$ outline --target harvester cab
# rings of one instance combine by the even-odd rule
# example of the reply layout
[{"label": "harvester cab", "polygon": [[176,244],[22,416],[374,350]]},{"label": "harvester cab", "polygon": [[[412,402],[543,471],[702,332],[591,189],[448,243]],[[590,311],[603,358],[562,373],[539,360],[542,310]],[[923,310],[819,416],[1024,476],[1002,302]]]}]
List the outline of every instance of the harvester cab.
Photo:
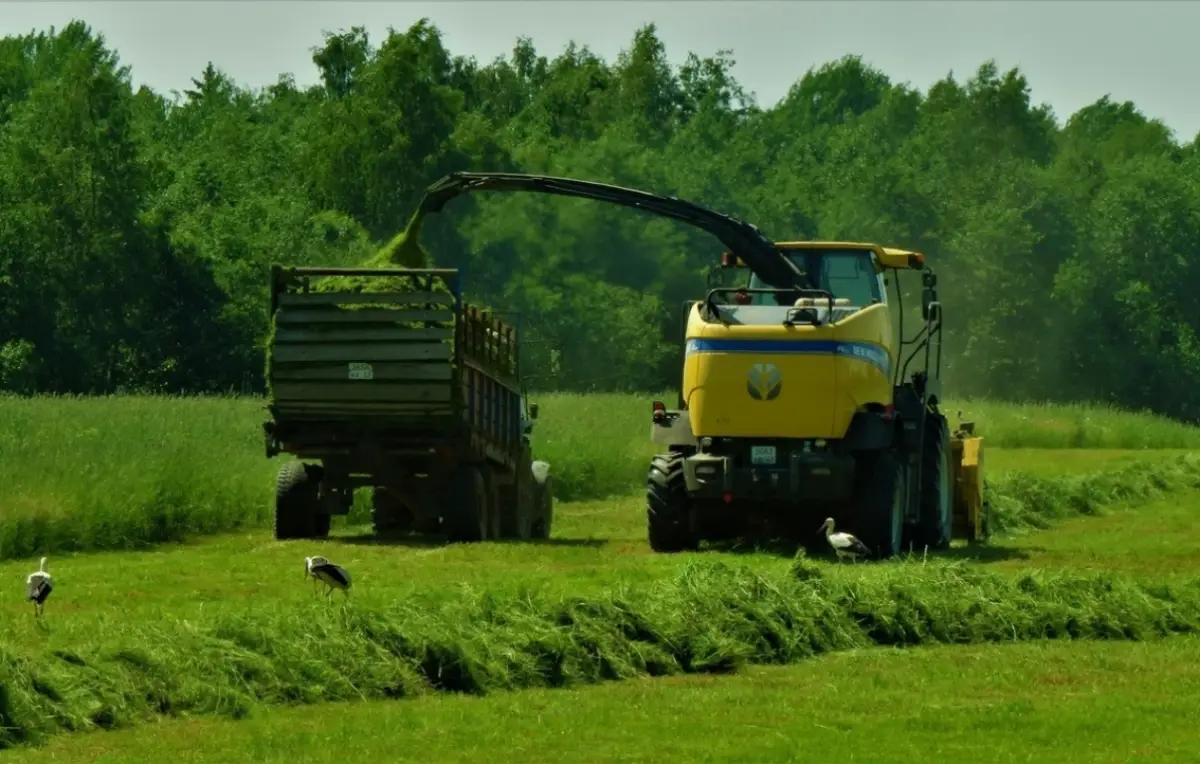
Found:
[{"label": "harvester cab", "polygon": [[[721,270],[738,269],[745,275],[736,286],[716,286],[713,278],[706,298],[685,306],[684,369],[678,410],[669,410],[660,402],[653,403],[652,441],[667,448],[652,461],[648,481],[648,522],[651,547],[662,552],[697,548],[702,540],[736,537],[758,525],[806,541],[825,515],[854,532],[880,558],[906,550],[945,549],[954,537],[977,538],[982,535],[982,442],[970,428],[951,433],[942,407],[941,368],[942,308],[937,295],[937,279],[921,254],[863,242],[779,242],[774,245],[800,276],[790,284],[771,283],[734,252],[722,255]],[[905,337],[901,273],[921,273],[921,327],[912,337]]]}]

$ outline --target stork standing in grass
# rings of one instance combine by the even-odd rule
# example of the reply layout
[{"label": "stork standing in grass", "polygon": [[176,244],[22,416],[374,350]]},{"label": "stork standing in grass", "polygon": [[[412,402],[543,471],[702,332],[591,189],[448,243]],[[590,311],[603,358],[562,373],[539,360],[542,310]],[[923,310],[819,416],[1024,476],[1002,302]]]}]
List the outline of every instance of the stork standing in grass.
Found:
[{"label": "stork standing in grass", "polygon": [[834,518],[827,518],[820,529],[824,532],[829,543],[835,552],[839,560],[849,557],[856,562],[859,555],[870,555],[870,550],[854,535],[844,532],[834,533]]},{"label": "stork standing in grass", "polygon": [[41,617],[44,610],[44,604],[53,590],[51,575],[46,570],[47,557],[41,557],[39,570],[27,576],[27,599],[35,604],[35,617]]},{"label": "stork standing in grass", "polygon": [[315,557],[306,559],[306,568],[309,574],[326,584],[328,588],[326,594],[327,598],[332,596],[333,589],[341,589],[345,595],[348,599],[348,590],[351,585],[351,578],[347,570],[330,562],[326,557]]},{"label": "stork standing in grass", "polygon": [[314,566],[329,564],[329,560],[323,556],[313,556],[311,557],[305,557],[305,576],[312,579],[314,592],[318,591],[318,583],[320,580],[313,570]]}]

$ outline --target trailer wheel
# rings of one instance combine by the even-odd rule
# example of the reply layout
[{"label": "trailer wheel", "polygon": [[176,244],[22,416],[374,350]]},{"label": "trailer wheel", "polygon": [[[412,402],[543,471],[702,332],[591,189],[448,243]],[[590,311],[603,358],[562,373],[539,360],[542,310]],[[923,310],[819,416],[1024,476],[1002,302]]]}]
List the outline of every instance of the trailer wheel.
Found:
[{"label": "trailer wheel", "polygon": [[530,539],[537,512],[537,486],[531,471],[531,459],[528,449],[524,449],[518,459],[511,484],[500,489],[501,513],[500,511],[501,533],[500,538],[524,540]]},{"label": "trailer wheel", "polygon": [[949,428],[945,417],[930,413],[926,418],[922,459],[918,522],[914,536],[916,545],[919,549],[944,550],[950,546],[952,531],[953,487]]},{"label": "trailer wheel", "polygon": [[891,448],[877,451],[859,453],[856,474],[856,527],[853,531],[878,559],[885,559],[899,554],[902,548],[905,508],[907,493],[907,469]]},{"label": "trailer wheel", "polygon": [[546,540],[550,537],[553,519],[553,477],[548,475],[543,483],[539,484],[533,479],[531,473],[530,478],[531,485],[530,498],[531,521],[529,538],[540,540]]},{"label": "trailer wheel", "polygon": [[443,513],[443,527],[450,542],[479,542],[487,537],[487,504],[486,487],[482,473],[476,466],[464,466],[456,470],[449,476]]},{"label": "trailer wheel", "polygon": [[385,488],[376,486],[372,488],[371,496],[372,502],[372,517],[373,525],[375,533],[405,532],[413,529],[413,517],[404,504]]},{"label": "trailer wheel", "polygon": [[275,537],[279,540],[307,538],[323,538],[328,535],[330,526],[330,515],[318,513],[320,467],[299,462],[288,462],[282,465],[277,475],[275,506]]},{"label": "trailer wheel", "polygon": [[670,453],[657,455],[652,459],[647,482],[647,514],[649,543],[652,551],[669,553],[698,549],[699,543],[695,529],[695,515],[686,491],[683,473],[683,455]]},{"label": "trailer wheel", "polygon": [[496,474],[495,467],[486,463],[481,469],[484,481],[486,506],[484,512],[486,519],[486,531],[485,540],[496,540],[501,538],[501,514],[502,510],[501,493]]}]

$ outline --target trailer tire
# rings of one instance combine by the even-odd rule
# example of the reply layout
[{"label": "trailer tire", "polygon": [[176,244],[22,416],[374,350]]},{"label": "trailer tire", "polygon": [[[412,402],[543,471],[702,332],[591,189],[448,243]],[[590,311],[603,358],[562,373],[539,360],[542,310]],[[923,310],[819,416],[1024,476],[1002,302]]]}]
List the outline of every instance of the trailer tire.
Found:
[{"label": "trailer tire", "polygon": [[695,514],[686,490],[683,472],[683,455],[672,453],[656,455],[652,460],[647,481],[647,516],[649,545],[653,551],[668,553],[697,550],[699,546],[695,525]]},{"label": "trailer tire", "polygon": [[530,478],[532,484],[531,517],[529,538],[537,540],[548,540],[551,534],[553,519],[553,477],[548,475],[543,483],[538,484],[533,478],[531,473]]},{"label": "trailer tire", "polygon": [[485,509],[486,523],[486,531],[485,540],[497,540],[501,538],[502,519],[501,515],[502,509],[501,496],[502,496],[494,465],[486,464],[480,470],[484,479],[486,505]]},{"label": "trailer tire", "polygon": [[401,501],[385,488],[377,486],[372,488],[371,496],[372,504],[372,520],[374,531],[378,534],[382,533],[407,532],[413,530],[413,517]]},{"label": "trailer tire", "polygon": [[952,534],[953,487],[949,428],[946,418],[937,414],[930,413],[925,418],[924,449],[922,455],[921,480],[918,521],[914,538],[916,549],[943,550],[949,548]]},{"label": "trailer tire", "polygon": [[876,559],[885,559],[899,554],[902,548],[907,490],[907,469],[891,448],[875,451],[861,452],[857,455],[858,465],[856,472],[856,527],[853,532],[871,552]]},{"label": "trailer tire", "polygon": [[280,540],[311,538],[323,538],[329,535],[330,515],[318,513],[321,467],[297,462],[288,462],[282,465],[277,475],[275,505],[275,539]]},{"label": "trailer tire", "polygon": [[484,540],[487,534],[487,502],[486,487],[482,473],[476,466],[464,466],[456,470],[449,476],[443,513],[443,527],[450,542],[478,542]]},{"label": "trailer tire", "polygon": [[501,527],[501,538],[506,539],[528,540],[531,536],[538,509],[537,502],[537,485],[532,473],[530,453],[526,447],[518,458],[511,484],[500,489],[501,511],[500,515]]}]

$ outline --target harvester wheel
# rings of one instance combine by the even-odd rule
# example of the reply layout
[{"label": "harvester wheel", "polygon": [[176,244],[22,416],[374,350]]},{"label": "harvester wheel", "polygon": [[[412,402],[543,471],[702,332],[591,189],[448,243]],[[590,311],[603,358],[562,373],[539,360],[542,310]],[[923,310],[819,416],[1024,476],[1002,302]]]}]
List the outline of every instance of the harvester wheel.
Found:
[{"label": "harvester wheel", "polygon": [[443,527],[450,542],[479,542],[487,537],[488,523],[486,485],[481,471],[475,466],[465,465],[449,476],[444,511]]},{"label": "harvester wheel", "polygon": [[916,549],[943,550],[949,548],[952,532],[953,487],[949,428],[945,417],[931,413],[926,418],[921,474],[920,512],[914,540]]},{"label": "harvester wheel", "polygon": [[856,471],[857,504],[855,533],[878,560],[898,555],[901,551],[907,490],[907,471],[903,463],[891,449],[861,453],[858,457],[859,465]]},{"label": "harvester wheel", "polygon": [[698,549],[698,538],[694,527],[695,517],[686,490],[683,472],[683,456],[678,454],[659,454],[652,459],[647,484],[648,533],[650,547],[657,552],[675,552]]},{"label": "harvester wheel", "polygon": [[548,475],[543,483],[539,484],[533,479],[532,484],[534,498],[532,502],[533,516],[531,526],[531,538],[538,540],[547,540],[550,536],[553,519],[553,477]]},{"label": "harvester wheel", "polygon": [[299,462],[289,462],[282,465],[277,475],[275,509],[275,538],[281,540],[307,538],[323,538],[328,535],[330,526],[330,515],[318,513],[319,487],[321,468],[316,465],[310,465]]}]

